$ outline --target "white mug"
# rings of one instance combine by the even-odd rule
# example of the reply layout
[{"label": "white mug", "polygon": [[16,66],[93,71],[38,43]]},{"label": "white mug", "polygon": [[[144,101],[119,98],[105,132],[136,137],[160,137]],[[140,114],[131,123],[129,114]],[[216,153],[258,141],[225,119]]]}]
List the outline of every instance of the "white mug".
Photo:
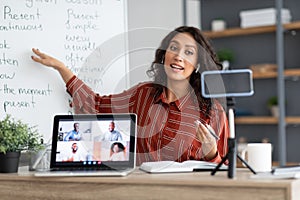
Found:
[{"label": "white mug", "polygon": [[[242,152],[241,156],[249,165],[251,167],[257,172],[270,172],[272,169],[272,147],[271,143],[248,143],[247,146]],[[246,152],[247,154],[247,159],[246,156]]]}]

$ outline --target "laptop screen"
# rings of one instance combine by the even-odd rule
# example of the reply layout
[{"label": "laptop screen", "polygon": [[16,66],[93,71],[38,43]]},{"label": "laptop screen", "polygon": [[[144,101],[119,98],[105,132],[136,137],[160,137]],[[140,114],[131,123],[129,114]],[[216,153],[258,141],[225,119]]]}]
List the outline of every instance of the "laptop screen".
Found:
[{"label": "laptop screen", "polygon": [[96,169],[117,169],[131,168],[135,166],[135,158],[136,128],[136,114],[103,114],[99,115],[56,115],[54,118],[51,158],[50,168],[60,169],[73,168]]}]

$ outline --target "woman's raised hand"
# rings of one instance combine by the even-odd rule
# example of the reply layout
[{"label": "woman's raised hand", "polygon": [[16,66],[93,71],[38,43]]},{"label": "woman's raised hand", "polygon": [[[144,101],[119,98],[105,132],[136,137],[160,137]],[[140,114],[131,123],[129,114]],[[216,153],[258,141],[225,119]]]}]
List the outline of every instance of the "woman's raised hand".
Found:
[{"label": "woman's raised hand", "polygon": [[40,50],[39,52],[39,49],[32,48],[32,50],[35,54],[37,56],[31,56],[31,57],[34,61],[42,64],[48,66],[53,67],[55,69],[60,70],[58,69],[64,66],[64,64],[63,63],[56,59],[46,54],[41,52]]},{"label": "woman's raised hand", "polygon": [[59,70],[58,71],[62,77],[65,83],[67,83],[74,75],[72,71],[64,65],[64,63],[38,50],[39,49],[32,48],[32,50],[35,55],[32,55],[31,58],[36,62],[53,68],[57,70]]}]

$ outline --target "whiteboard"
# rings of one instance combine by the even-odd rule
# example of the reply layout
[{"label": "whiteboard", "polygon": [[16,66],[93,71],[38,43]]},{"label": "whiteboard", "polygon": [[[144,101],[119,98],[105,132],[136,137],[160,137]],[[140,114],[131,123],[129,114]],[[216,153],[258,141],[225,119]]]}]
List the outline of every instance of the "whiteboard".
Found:
[{"label": "whiteboard", "polygon": [[68,104],[71,100],[64,83],[57,71],[34,62],[31,59],[31,48],[36,48],[62,61],[78,76],[93,89],[101,94],[107,94],[120,92],[128,86],[128,79],[127,37],[127,13],[126,0],[0,0],[0,7],[1,22],[0,27],[0,102],[1,118],[8,114],[17,119],[36,127],[46,140],[50,139],[52,135],[53,116],[57,114],[74,113]]}]

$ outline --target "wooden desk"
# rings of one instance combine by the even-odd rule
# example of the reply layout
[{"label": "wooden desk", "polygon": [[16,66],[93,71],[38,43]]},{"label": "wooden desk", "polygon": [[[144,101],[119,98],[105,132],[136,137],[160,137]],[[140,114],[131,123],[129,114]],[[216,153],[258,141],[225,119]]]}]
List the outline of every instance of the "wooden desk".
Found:
[{"label": "wooden desk", "polygon": [[45,199],[58,199],[62,200],[71,199],[104,199],[108,200],[113,199],[133,200],[158,199],[166,200],[168,199],[177,200],[194,199],[209,200],[217,199],[244,200],[300,200],[300,180],[265,180],[249,179],[251,173],[246,169],[237,169],[236,179],[227,179],[227,172],[217,172],[215,176],[211,176],[209,172],[186,173],[170,174],[148,174],[138,170],[127,177],[67,177],[34,177],[28,172],[22,173],[19,169],[19,174],[0,174],[0,200],[13,199]]}]

